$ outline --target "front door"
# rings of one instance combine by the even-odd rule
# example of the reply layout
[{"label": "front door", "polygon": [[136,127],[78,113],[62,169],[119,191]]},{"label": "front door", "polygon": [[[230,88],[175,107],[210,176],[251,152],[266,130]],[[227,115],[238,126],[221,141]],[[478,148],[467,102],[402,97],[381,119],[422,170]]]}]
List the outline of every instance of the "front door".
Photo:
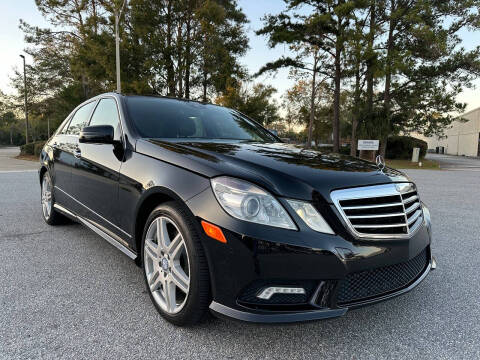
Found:
[{"label": "front door", "polygon": [[80,208],[76,209],[78,214],[98,226],[122,238],[128,237],[128,234],[123,231],[115,215],[118,204],[118,187],[119,173],[123,159],[122,142],[122,133],[116,99],[108,97],[100,100],[97,105],[91,118],[89,125],[110,125],[114,127],[116,144],[77,143],[78,158],[75,166],[72,170],[72,177],[73,195],[78,200]]}]

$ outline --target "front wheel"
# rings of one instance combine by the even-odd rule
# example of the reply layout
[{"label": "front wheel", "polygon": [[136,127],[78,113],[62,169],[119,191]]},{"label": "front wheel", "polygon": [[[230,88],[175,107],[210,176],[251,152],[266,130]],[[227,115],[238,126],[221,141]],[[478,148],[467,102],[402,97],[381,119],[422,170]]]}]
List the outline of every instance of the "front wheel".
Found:
[{"label": "front wheel", "polygon": [[194,225],[194,220],[190,214],[176,203],[171,202],[162,205],[153,210],[146,223],[142,240],[142,260],[145,281],[150,297],[159,313],[170,322],[177,325],[189,325],[200,321],[204,316],[208,308],[210,297],[210,284],[207,264],[201,243],[200,237]]}]

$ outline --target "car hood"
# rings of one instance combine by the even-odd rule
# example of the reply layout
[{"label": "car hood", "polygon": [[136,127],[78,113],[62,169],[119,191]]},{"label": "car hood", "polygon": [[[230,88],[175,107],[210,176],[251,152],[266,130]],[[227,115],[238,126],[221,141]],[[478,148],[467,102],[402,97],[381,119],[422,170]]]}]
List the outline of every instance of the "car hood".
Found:
[{"label": "car hood", "polygon": [[410,181],[403,173],[386,167],[383,172],[379,170],[376,164],[348,156],[311,150],[307,150],[293,144],[277,143],[223,142],[203,142],[167,141],[152,139],[139,139],[136,145],[136,151],[141,153],[192,171],[209,178],[224,175],[241,178],[257,184],[279,196],[299,199],[310,200],[314,197],[316,192],[320,193],[326,201],[331,202],[330,192],[336,189],[360,186]]}]

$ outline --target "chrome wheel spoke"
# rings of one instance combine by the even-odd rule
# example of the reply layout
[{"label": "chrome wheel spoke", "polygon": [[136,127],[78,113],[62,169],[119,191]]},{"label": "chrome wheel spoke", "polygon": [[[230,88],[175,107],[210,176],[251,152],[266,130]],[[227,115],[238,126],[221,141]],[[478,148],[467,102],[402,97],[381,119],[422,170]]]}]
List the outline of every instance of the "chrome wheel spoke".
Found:
[{"label": "chrome wheel spoke", "polygon": [[190,277],[190,267],[188,253],[183,236],[178,227],[172,220],[164,216],[158,216],[149,226],[144,244],[145,261],[144,265],[148,286],[153,296],[154,300],[162,310],[170,314],[174,314],[180,311],[184,307],[189,293]]},{"label": "chrome wheel spoke", "polygon": [[149,286],[151,291],[153,292],[158,290],[162,284],[162,277],[159,271],[155,271],[150,277],[148,280]]},{"label": "chrome wheel spoke", "polygon": [[42,182],[41,195],[42,211],[45,218],[48,219],[50,216],[51,211],[52,207],[52,198],[51,185],[48,175],[45,175]]},{"label": "chrome wheel spoke", "polygon": [[176,259],[180,256],[183,249],[184,244],[183,239],[180,233],[178,233],[175,237],[170,243],[167,249],[167,253],[168,253],[171,259]]},{"label": "chrome wheel spoke", "polygon": [[150,239],[146,239],[145,242],[145,254],[149,256],[153,261],[158,260],[159,256],[159,248],[157,244],[154,244],[152,240]]},{"label": "chrome wheel spoke", "polygon": [[172,276],[172,280],[177,287],[184,293],[186,294],[188,293],[189,285],[189,278],[188,276],[179,264],[173,264],[171,276]]},{"label": "chrome wheel spoke", "polygon": [[156,220],[157,234],[157,241],[160,246],[162,249],[166,249],[170,241],[167,229],[167,223],[166,219],[162,217],[163,218],[159,218]]},{"label": "chrome wheel spoke", "polygon": [[175,284],[171,281],[167,279],[163,282],[163,290],[167,311],[171,313],[174,313],[177,306],[176,301],[176,289]]}]

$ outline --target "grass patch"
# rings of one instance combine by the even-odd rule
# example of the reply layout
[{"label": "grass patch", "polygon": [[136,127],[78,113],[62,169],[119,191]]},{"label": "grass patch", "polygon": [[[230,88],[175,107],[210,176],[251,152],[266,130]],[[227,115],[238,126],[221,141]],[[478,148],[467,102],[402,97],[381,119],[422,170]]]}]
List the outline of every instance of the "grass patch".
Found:
[{"label": "grass patch", "polygon": [[421,168],[418,163],[414,163],[409,160],[391,160],[387,159],[386,161],[386,165],[392,168],[397,169],[417,169],[436,170],[440,170],[439,163],[435,161],[431,160],[424,159],[421,161],[422,165]]}]

